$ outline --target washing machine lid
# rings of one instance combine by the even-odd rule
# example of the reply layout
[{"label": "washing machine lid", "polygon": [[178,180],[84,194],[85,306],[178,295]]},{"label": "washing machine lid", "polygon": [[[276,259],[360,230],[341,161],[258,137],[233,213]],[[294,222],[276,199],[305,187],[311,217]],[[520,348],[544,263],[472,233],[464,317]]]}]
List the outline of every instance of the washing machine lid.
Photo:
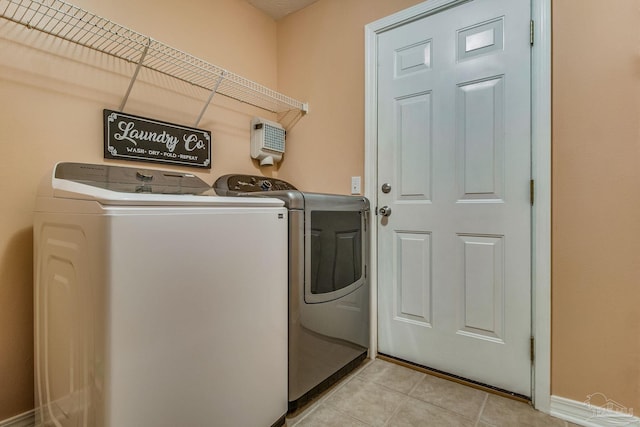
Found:
[{"label": "washing machine lid", "polygon": [[56,164],[50,177],[46,178],[39,192],[40,196],[71,199],[94,200],[106,205],[163,205],[234,206],[283,206],[283,202],[277,199],[246,199],[217,196],[211,187],[201,179],[193,174],[174,171],[109,165],[65,162]]}]

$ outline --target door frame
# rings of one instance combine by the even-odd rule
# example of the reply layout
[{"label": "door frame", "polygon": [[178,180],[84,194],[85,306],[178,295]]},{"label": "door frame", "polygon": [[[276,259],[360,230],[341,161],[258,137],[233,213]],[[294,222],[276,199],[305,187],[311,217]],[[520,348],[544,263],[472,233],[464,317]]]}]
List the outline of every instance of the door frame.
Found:
[{"label": "door frame", "polygon": [[[531,0],[531,19],[535,22],[534,43],[531,53],[531,172],[535,185],[534,204],[531,211],[532,249],[531,253],[532,283],[532,334],[535,338],[534,345],[535,355],[532,372],[532,398],[535,408],[546,413],[550,412],[551,336],[551,143],[551,0]],[[373,211],[377,206],[377,61],[377,36],[381,33],[443,10],[472,0],[429,0],[369,24],[365,26],[365,163],[364,167],[365,195],[371,202]],[[377,354],[377,255],[377,225],[375,215],[371,215],[371,243],[370,258],[371,307],[371,355],[374,359]]]}]

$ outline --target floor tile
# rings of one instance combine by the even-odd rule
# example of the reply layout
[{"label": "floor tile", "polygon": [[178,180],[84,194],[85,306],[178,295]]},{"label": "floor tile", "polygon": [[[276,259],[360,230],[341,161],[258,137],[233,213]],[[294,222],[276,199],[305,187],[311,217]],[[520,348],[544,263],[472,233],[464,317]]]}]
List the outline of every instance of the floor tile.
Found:
[{"label": "floor tile", "polygon": [[297,427],[367,427],[367,425],[326,405],[321,404],[298,422],[291,425]]},{"label": "floor tile", "polygon": [[387,424],[388,427],[470,427],[474,427],[475,422],[460,415],[439,407],[417,399],[409,397],[408,396]]},{"label": "floor tile", "polygon": [[481,422],[485,423],[491,426],[501,427],[503,426],[542,427],[552,426],[565,427],[565,421],[550,416],[534,409],[528,404],[494,395],[489,395],[480,418]]},{"label": "floor tile", "polygon": [[361,379],[381,385],[407,395],[426,374],[396,364],[384,361],[380,359],[376,359],[362,370],[357,376]]},{"label": "floor tile", "polygon": [[446,409],[459,414],[471,420],[476,420],[488,393],[454,382],[429,375],[426,375],[414,389],[410,394],[413,397]]},{"label": "floor tile", "polygon": [[528,404],[501,397],[451,381],[426,374],[378,359],[363,365],[295,413],[287,416],[286,427],[431,427],[572,427],[576,425],[547,415],[535,410]]},{"label": "floor tile", "polygon": [[319,394],[314,396],[307,402],[295,411],[287,414],[286,419],[287,423],[286,426],[289,427],[294,425],[311,412],[315,410],[315,408],[319,406],[330,396],[337,390],[341,388],[345,384],[350,381],[354,374],[358,372],[370,362],[366,361],[351,373],[343,377],[333,384],[330,387]]},{"label": "floor tile", "polygon": [[372,426],[383,426],[387,420],[391,417],[402,402],[407,396],[374,383],[367,382],[362,380],[355,376],[325,400],[325,404],[334,408],[343,413],[353,417]]}]

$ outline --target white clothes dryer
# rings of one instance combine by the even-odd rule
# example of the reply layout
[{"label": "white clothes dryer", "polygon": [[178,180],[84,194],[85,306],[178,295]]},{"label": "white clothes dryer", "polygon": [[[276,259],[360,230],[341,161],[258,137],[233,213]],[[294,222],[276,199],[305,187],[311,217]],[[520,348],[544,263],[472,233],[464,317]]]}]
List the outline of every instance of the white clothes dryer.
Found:
[{"label": "white clothes dryer", "polygon": [[39,188],[34,220],[35,306],[35,394],[37,425],[110,427],[173,426],[266,426],[283,424],[287,406],[287,211],[279,199],[217,197],[205,182],[188,173],[102,165],[59,163]]}]

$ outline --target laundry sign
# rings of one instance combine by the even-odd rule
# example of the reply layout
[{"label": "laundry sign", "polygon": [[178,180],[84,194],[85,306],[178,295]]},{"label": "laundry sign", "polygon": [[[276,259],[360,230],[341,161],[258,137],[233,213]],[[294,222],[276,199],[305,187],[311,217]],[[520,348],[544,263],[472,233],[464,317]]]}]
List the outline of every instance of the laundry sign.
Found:
[{"label": "laundry sign", "polygon": [[203,130],[141,117],[105,109],[104,114],[104,157],[110,159],[116,159],[162,163],[204,168],[211,168],[211,131]]}]

